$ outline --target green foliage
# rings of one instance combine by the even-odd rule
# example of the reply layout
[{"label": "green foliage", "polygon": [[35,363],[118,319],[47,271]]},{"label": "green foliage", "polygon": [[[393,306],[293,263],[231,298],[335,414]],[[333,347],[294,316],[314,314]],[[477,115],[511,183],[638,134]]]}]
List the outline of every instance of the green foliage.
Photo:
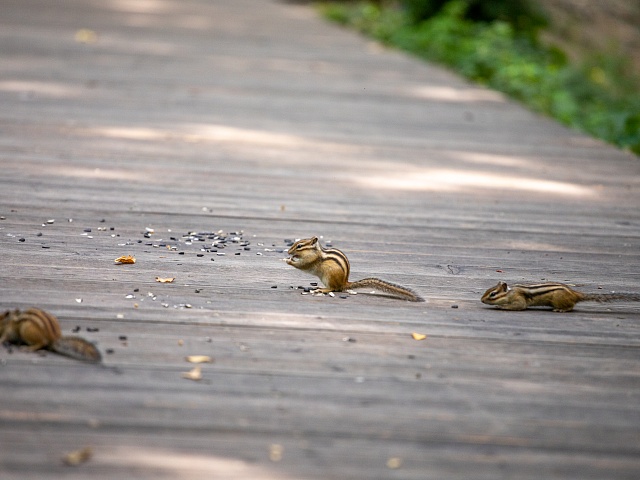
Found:
[{"label": "green foliage", "polygon": [[484,3],[487,11],[502,4],[525,4],[525,1],[487,0],[404,0],[396,3],[372,2],[328,3],[320,7],[328,18],[353,27],[389,45],[395,46],[427,59],[443,63],[453,68],[468,78],[504,92],[538,111],[551,115],[563,123],[640,154],[640,93],[637,79],[630,79],[624,74],[625,64],[623,59],[612,56],[595,57],[580,68],[571,65],[561,51],[539,45],[531,28],[542,25],[538,21],[522,30],[522,22],[517,21],[526,7],[510,13],[486,14],[491,20],[475,21],[469,11],[478,3]]},{"label": "green foliage", "polygon": [[[534,4],[527,0],[463,0],[464,14],[464,18],[477,22],[491,22],[497,20],[510,24],[520,32],[533,32],[539,28],[546,25],[547,21],[543,13],[536,8]],[[441,13],[451,0],[399,0],[398,2],[406,12],[413,23],[419,23]]]}]

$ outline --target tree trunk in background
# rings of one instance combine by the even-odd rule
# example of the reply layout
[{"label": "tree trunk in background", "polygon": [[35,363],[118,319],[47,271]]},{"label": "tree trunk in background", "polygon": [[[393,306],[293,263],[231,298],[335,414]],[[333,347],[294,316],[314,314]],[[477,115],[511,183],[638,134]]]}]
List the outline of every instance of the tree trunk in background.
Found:
[{"label": "tree trunk in background", "polygon": [[579,59],[589,54],[618,52],[621,56],[629,58],[636,74],[640,76],[640,0],[535,0],[549,15],[550,29],[543,35],[543,39],[560,46],[573,58]]}]

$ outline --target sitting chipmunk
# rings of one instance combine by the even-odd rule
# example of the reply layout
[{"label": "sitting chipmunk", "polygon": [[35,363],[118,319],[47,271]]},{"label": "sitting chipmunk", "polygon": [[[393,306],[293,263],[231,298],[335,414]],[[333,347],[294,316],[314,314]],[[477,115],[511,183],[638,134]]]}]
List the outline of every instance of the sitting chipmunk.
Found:
[{"label": "sitting chipmunk", "polygon": [[96,363],[101,362],[101,355],[95,345],[80,337],[68,336],[62,336],[58,320],[55,316],[37,308],[31,308],[25,311],[10,310],[0,315],[0,344],[6,342],[28,345],[30,351],[45,349],[79,360]]},{"label": "sitting chipmunk", "polygon": [[489,289],[483,294],[481,301],[486,304],[496,306],[500,309],[509,310],[524,310],[529,307],[542,306],[552,307],[554,312],[569,312],[574,308],[576,303],[584,301],[609,302],[618,300],[625,301],[640,301],[640,295],[630,294],[587,294],[573,290],[565,284],[557,283],[526,284],[514,284],[511,289],[506,283],[501,281],[496,286]]},{"label": "sitting chipmunk", "polygon": [[299,240],[292,245],[287,254],[292,256],[284,260],[290,265],[307,272],[320,278],[325,287],[317,289],[313,293],[329,293],[333,291],[342,292],[350,289],[363,288],[373,288],[408,301],[421,302],[425,300],[410,289],[376,278],[367,278],[354,282],[349,282],[350,264],[345,254],[340,250],[331,248],[327,249],[322,247],[318,242],[318,238],[314,236],[313,238]]}]

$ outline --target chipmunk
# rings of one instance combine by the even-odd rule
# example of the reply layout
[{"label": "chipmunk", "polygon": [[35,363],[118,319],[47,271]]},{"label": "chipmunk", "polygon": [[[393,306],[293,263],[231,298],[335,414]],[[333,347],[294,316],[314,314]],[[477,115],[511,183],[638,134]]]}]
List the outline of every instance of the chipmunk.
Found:
[{"label": "chipmunk", "polygon": [[318,238],[314,236],[313,238],[299,240],[292,245],[287,254],[292,256],[284,260],[290,265],[307,272],[320,278],[325,287],[314,290],[314,293],[321,293],[325,294],[335,291],[339,292],[359,288],[373,288],[385,293],[413,302],[421,302],[425,300],[410,289],[376,278],[367,278],[354,282],[348,280],[350,272],[350,264],[345,254],[341,250],[330,248],[324,248],[318,243]]},{"label": "chipmunk", "polygon": [[576,303],[585,301],[608,302],[619,300],[624,301],[640,301],[640,295],[607,293],[603,294],[586,294],[572,289],[565,284],[557,283],[523,284],[515,284],[511,287],[501,281],[496,286],[489,289],[483,294],[481,301],[486,304],[496,306],[500,309],[509,310],[524,310],[529,307],[540,306],[552,307],[554,312],[568,312],[572,310]]},{"label": "chipmunk", "polygon": [[0,344],[6,342],[18,344],[26,344],[30,351],[45,349],[80,360],[96,363],[101,362],[101,355],[95,345],[80,337],[68,336],[62,336],[60,327],[57,318],[51,314],[37,308],[31,308],[25,311],[9,310],[0,315]]}]

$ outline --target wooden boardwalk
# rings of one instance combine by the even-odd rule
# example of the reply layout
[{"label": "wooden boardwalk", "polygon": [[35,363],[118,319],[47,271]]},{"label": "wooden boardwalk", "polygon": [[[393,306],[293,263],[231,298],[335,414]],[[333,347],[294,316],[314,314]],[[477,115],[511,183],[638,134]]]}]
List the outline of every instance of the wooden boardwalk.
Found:
[{"label": "wooden boardwalk", "polygon": [[[0,0],[0,310],[38,306],[58,316],[65,334],[77,333],[97,343],[104,356],[104,368],[56,356],[0,347],[0,477],[4,479],[444,479],[640,479],[640,304],[580,304],[574,313],[496,311],[479,303],[481,292],[498,281],[566,281],[585,291],[640,291],[640,160],[561,126],[432,65],[419,62],[322,21],[308,6],[264,0],[70,0]],[[316,280],[282,262],[288,240],[319,234],[349,255],[354,279],[375,275],[414,288],[429,302],[413,304],[372,295],[303,296],[298,288]],[[194,367],[184,357],[193,354],[213,356],[198,382],[181,377]],[[76,468],[63,465],[63,455],[90,446],[92,458]],[[136,265],[114,265],[115,257],[134,254]],[[157,283],[155,277],[175,277],[174,283]],[[226,245],[212,238],[222,230]]]}]

